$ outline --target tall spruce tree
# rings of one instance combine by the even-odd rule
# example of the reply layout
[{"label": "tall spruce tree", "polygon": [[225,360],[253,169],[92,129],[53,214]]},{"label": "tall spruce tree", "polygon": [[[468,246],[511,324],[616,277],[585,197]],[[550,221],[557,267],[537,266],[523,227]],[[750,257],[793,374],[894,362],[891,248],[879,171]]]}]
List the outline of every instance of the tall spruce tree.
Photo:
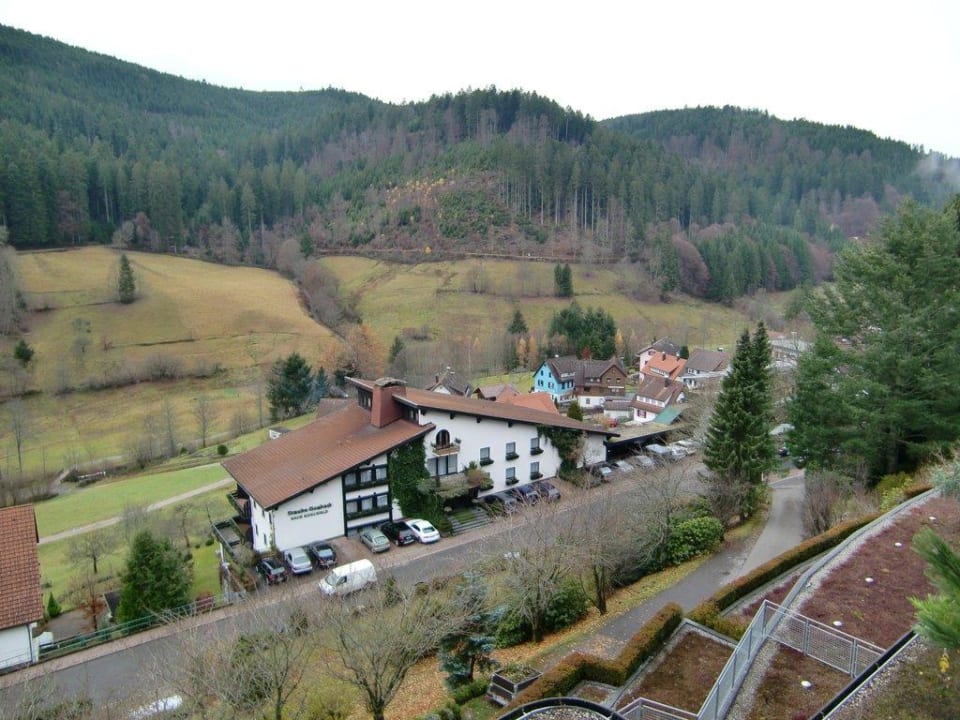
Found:
[{"label": "tall spruce tree", "polygon": [[799,357],[796,388],[788,410],[792,424],[791,449],[806,458],[809,466],[829,468],[871,479],[917,467],[924,460],[948,452],[960,435],[960,405],[956,401],[956,388],[960,383],[960,310],[960,231],[954,206],[940,213],[906,202],[896,217],[885,220],[877,237],[843,251],[834,267],[835,284],[816,293],[807,305],[818,335],[812,349]]},{"label": "tall spruce tree", "polygon": [[125,304],[130,304],[135,300],[136,292],[136,287],[134,275],[128,258],[124,252],[120,255],[117,285],[117,296],[120,303]]},{"label": "tall spruce tree", "polygon": [[167,538],[158,539],[148,530],[142,530],[134,538],[122,578],[122,586],[116,620],[122,623],[183,606],[189,601],[191,573],[181,553],[175,549]]},{"label": "tall spruce tree", "polygon": [[513,317],[509,326],[508,327],[507,332],[512,335],[525,335],[529,330],[522,313],[519,308],[515,309]]},{"label": "tall spruce tree", "polygon": [[283,419],[301,414],[308,404],[312,393],[314,381],[310,367],[302,356],[295,352],[283,359],[278,359],[273,365],[267,381],[267,394],[272,420]]},{"label": "tall spruce tree", "polygon": [[724,515],[733,512],[744,518],[750,517],[756,510],[763,495],[763,474],[774,466],[776,457],[773,441],[769,434],[771,424],[771,405],[770,346],[764,326],[760,324],[753,339],[745,329],[738,341],[730,372],[723,378],[720,391],[706,435],[704,447],[704,463],[710,471],[711,496],[716,499],[717,509]]}]

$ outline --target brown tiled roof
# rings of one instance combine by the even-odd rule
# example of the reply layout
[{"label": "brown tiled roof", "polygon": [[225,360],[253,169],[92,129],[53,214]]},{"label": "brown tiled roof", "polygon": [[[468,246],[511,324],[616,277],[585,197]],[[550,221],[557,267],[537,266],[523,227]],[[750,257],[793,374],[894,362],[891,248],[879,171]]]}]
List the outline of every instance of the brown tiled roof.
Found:
[{"label": "brown tiled roof", "polygon": [[727,367],[730,361],[730,355],[724,352],[701,349],[695,349],[691,354],[686,363],[686,369],[701,372],[717,372]]},{"label": "brown tiled roof", "polygon": [[512,394],[500,394],[495,402],[499,403],[525,407],[542,410],[554,414],[560,414],[550,394],[546,392],[534,392],[525,394],[516,393]]},{"label": "brown tiled roof", "polygon": [[44,611],[40,581],[40,569],[37,550],[38,536],[33,505],[22,505],[0,509],[0,587],[0,630],[28,624],[43,619]]},{"label": "brown tiled roof", "polygon": [[405,396],[396,396],[396,401],[421,409],[432,409],[447,412],[456,412],[481,417],[532,424],[537,424],[561,427],[611,435],[616,433],[569,418],[564,415],[507,403],[496,403],[470,398],[448,396],[407,387]]},{"label": "brown tiled roof", "polygon": [[[682,372],[686,364],[686,360],[681,358],[668,355],[664,356],[661,354],[652,358],[647,365],[643,372],[648,378],[652,375],[660,375],[665,374],[672,379],[677,378]],[[655,374],[655,370],[660,372]]]},{"label": "brown tiled roof", "polygon": [[505,395],[516,395],[520,393],[513,384],[506,383],[478,387],[472,394],[480,399],[494,401],[502,400]]},{"label": "brown tiled roof", "polygon": [[642,384],[638,389],[636,395],[637,401],[642,403],[644,399],[655,400],[669,404],[685,389],[682,383],[676,382],[665,383],[665,378],[659,377],[655,377]]},{"label": "brown tiled roof", "polygon": [[[371,413],[355,403],[351,403],[303,427],[224,462],[223,466],[244,490],[262,507],[270,508],[334,478],[346,471],[391,449],[423,435],[433,429],[432,425],[419,426],[406,420],[397,420],[379,429],[370,424]],[[441,399],[449,396],[418,391]]]}]

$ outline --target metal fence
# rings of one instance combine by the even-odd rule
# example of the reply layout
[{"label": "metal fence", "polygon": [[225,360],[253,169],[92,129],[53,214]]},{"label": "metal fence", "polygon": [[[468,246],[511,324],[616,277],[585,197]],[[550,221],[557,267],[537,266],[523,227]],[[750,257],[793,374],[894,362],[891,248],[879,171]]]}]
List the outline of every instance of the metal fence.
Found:
[{"label": "metal fence", "polygon": [[699,720],[720,720],[724,717],[763,643],[769,638],[855,677],[884,653],[882,648],[818,622],[769,601],[765,600],[748,627],[703,704],[697,716]]},{"label": "metal fence", "polygon": [[242,597],[236,593],[204,598],[159,614],[154,614],[121,624],[112,624],[93,632],[71,637],[40,647],[39,662],[48,660],[138,633],[159,625],[165,624],[188,617],[207,613],[232,604]]},{"label": "metal fence", "polygon": [[621,715],[629,720],[697,720],[697,714],[654,701],[647,698],[640,697],[630,702],[619,711]]},{"label": "metal fence", "polygon": [[781,643],[851,676],[855,677],[884,654],[884,649],[831,627],[779,606],[765,603],[762,609],[774,617],[772,638]]}]

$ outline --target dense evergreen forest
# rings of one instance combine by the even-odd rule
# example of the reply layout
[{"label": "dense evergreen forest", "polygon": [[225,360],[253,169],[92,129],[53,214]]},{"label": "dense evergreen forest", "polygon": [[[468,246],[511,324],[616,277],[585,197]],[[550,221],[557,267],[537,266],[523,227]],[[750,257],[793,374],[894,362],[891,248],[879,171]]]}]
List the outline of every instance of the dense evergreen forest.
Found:
[{"label": "dense evergreen forest", "polygon": [[828,276],[832,254],[849,237],[868,233],[878,219],[908,194],[927,204],[941,203],[951,192],[934,173],[917,172],[931,159],[925,151],[860,130],[777,119],[761,112],[715,107],[652,113],[599,122],[533,93],[487,89],[434,96],[426,102],[392,105],[342,90],[268,93],[226,89],[167,75],[0,25],[0,207],[11,245],[27,249],[113,241],[129,248],[182,252],[223,262],[283,267],[291,252],[309,256],[327,252],[379,253],[418,260],[477,252],[580,261],[637,263],[666,291],[679,290],[725,302],[759,288],[782,290]]}]

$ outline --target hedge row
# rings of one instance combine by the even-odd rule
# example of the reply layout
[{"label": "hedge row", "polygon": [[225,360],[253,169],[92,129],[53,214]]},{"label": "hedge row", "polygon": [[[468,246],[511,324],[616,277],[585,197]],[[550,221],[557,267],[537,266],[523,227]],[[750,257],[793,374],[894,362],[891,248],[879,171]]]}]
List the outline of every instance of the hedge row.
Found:
[{"label": "hedge row", "polygon": [[579,652],[571,653],[515,697],[507,708],[513,708],[542,698],[567,696],[579,682],[586,680],[618,686],[623,685],[642,663],[657,653],[684,618],[682,608],[676,604],[667,604],[630,639],[617,658],[610,660]]},{"label": "hedge row", "polygon": [[766,585],[798,565],[834,547],[858,530],[882,515],[882,513],[874,513],[838,525],[823,533],[807,540],[755,569],[755,570],[722,587],[696,607],[689,615],[690,619],[723,632],[728,632],[735,629],[718,622],[719,614],[740,600]]}]

